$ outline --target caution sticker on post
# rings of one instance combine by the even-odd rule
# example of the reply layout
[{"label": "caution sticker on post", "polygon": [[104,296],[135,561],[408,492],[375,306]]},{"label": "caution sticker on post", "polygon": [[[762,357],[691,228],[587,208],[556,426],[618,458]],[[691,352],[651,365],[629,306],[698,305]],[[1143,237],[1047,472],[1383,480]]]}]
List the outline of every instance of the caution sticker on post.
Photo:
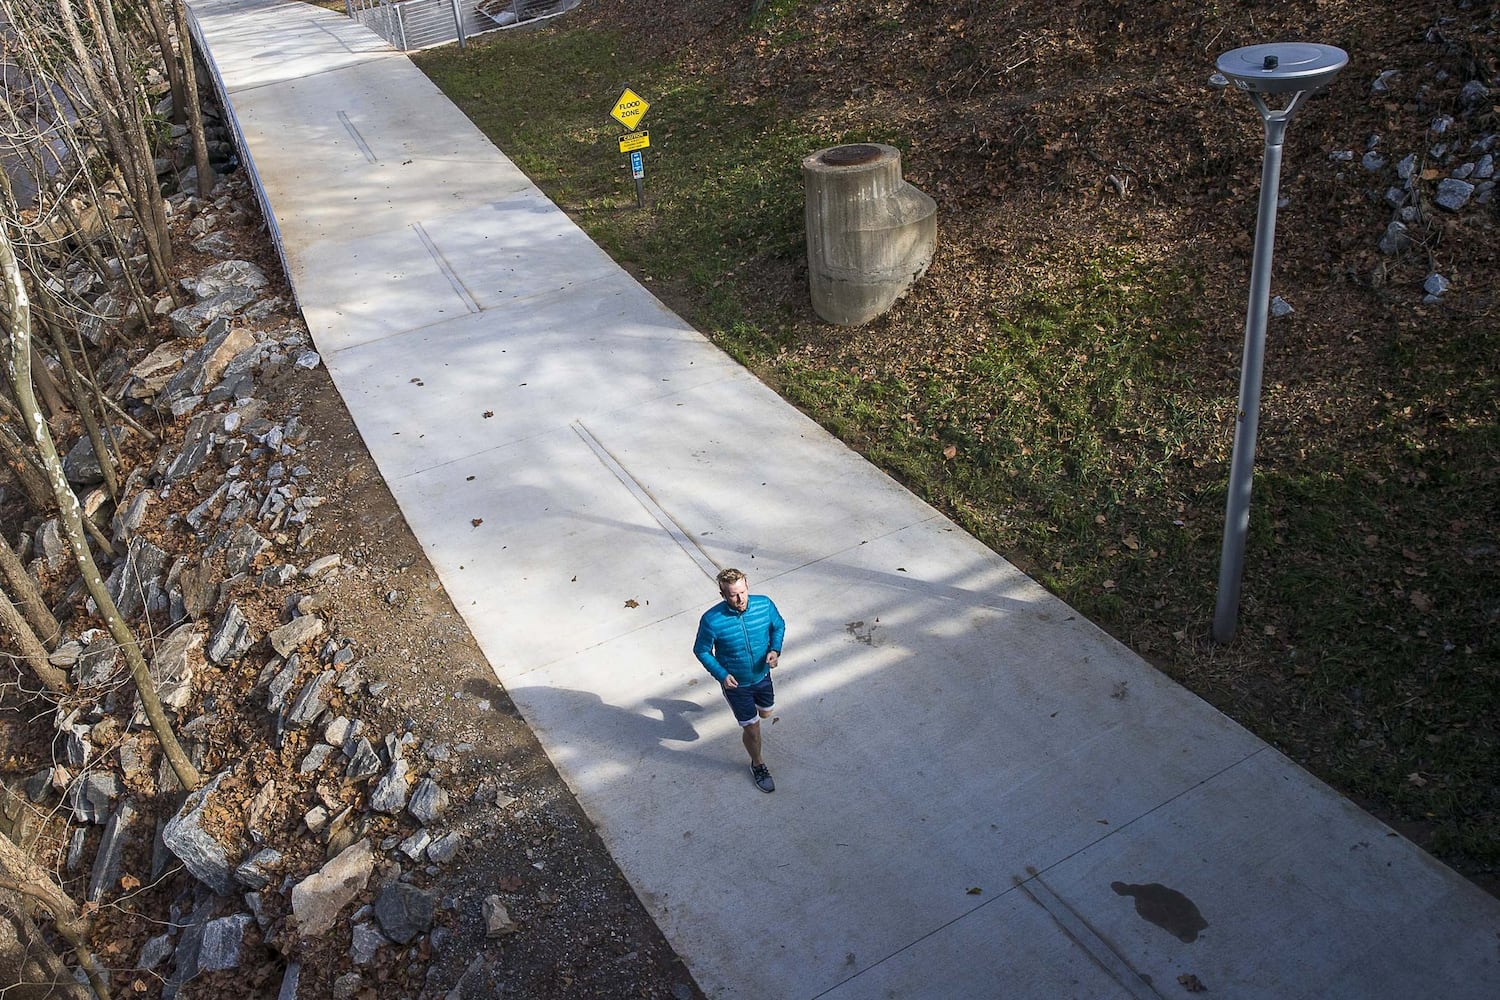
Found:
[{"label": "caution sticker on post", "polygon": [[624,153],[651,147],[649,134],[646,130],[619,136],[619,152]]}]

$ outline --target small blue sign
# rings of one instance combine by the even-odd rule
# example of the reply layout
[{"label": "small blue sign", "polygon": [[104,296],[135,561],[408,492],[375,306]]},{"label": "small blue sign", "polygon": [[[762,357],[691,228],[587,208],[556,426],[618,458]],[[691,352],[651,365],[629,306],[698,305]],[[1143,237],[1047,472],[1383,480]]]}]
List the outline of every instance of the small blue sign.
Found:
[{"label": "small blue sign", "polygon": [[631,151],[630,156],[632,175],[634,179],[640,179],[644,177],[643,154],[639,151]]}]

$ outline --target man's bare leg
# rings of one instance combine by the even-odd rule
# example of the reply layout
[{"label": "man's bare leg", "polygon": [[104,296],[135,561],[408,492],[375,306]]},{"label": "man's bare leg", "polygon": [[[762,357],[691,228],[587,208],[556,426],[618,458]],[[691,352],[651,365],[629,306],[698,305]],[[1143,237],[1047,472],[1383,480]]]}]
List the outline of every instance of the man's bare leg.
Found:
[{"label": "man's bare leg", "polygon": [[761,749],[762,745],[761,728],[760,721],[742,727],[742,739],[749,756],[752,765],[762,765]]}]

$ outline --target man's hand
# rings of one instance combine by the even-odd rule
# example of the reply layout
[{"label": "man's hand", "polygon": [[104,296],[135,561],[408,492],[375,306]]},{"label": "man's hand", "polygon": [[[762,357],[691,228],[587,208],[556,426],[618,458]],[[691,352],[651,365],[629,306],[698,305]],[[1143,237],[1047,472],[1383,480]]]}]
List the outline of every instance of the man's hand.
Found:
[{"label": "man's hand", "polygon": [[775,668],[779,662],[779,653],[775,651],[769,651],[766,657],[766,660],[768,668]]},{"label": "man's hand", "polygon": [[730,690],[738,687],[738,683],[736,679],[732,674],[727,674],[722,684],[723,688],[726,690]]}]

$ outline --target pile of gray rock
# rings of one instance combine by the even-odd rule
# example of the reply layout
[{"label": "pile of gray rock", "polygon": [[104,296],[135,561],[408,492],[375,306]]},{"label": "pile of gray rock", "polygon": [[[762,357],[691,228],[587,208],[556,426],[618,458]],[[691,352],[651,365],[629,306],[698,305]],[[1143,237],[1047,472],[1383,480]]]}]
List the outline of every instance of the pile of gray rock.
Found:
[{"label": "pile of gray rock", "polygon": [[[1402,72],[1388,68],[1369,83],[1370,94],[1377,99],[1396,98],[1411,102],[1427,119],[1425,133],[1418,136],[1367,136],[1360,149],[1335,150],[1332,159],[1354,165],[1372,182],[1371,194],[1389,207],[1392,216],[1378,240],[1379,252],[1389,259],[1426,244],[1435,219],[1491,210],[1496,184],[1496,158],[1500,153],[1500,135],[1484,127],[1494,121],[1495,94],[1479,79],[1459,80],[1442,68],[1434,71],[1429,79],[1406,81]],[[1439,303],[1452,286],[1450,277],[1433,269],[1422,280],[1425,303]],[[1436,28],[1426,38],[1435,45],[1448,44]]]},{"label": "pile of gray rock", "polygon": [[[313,474],[299,459],[310,434],[295,413],[276,413],[265,389],[279,374],[322,363],[293,309],[254,263],[229,257],[183,282],[190,304],[158,303],[175,337],[149,351],[121,349],[99,369],[101,381],[134,419],[111,429],[121,444],[163,427],[154,457],[126,474],[112,517],[99,463],[86,436],[67,452],[65,472],[121,555],[108,568],[107,589],[123,617],[151,644],[150,667],[160,697],[197,767],[249,726],[265,743],[238,747],[231,763],[153,824],[151,805],[183,792],[151,736],[118,647],[102,628],[70,628],[51,658],[78,686],[54,718],[57,764],[33,775],[24,788],[32,802],[58,809],[72,823],[66,867],[87,877],[90,901],[115,896],[126,886],[161,880],[180,864],[198,884],[174,906],[173,929],[147,942],[137,968],[159,971],[169,998],[200,972],[237,967],[247,943],[317,938],[342,921],[356,966],[373,962],[381,948],[432,936],[442,900],[413,882],[455,862],[466,833],[448,819],[447,761],[467,749],[428,742],[407,725],[383,732],[371,723],[387,685],[363,677],[360,642],[327,617],[324,589],[350,570],[339,553],[317,550],[316,512],[326,501],[309,487]],[[172,210],[198,221],[249,211],[242,177],[232,174],[206,203],[185,192],[171,197]],[[55,518],[35,530],[29,557],[36,573],[60,571],[70,559]],[[311,786],[316,801],[291,817],[276,783],[287,789]],[[219,691],[237,684],[251,688],[249,703],[221,703]],[[476,823],[511,801],[491,790]],[[134,871],[126,860],[150,853],[149,869]],[[208,223],[199,240],[211,248],[216,230]]]}]

